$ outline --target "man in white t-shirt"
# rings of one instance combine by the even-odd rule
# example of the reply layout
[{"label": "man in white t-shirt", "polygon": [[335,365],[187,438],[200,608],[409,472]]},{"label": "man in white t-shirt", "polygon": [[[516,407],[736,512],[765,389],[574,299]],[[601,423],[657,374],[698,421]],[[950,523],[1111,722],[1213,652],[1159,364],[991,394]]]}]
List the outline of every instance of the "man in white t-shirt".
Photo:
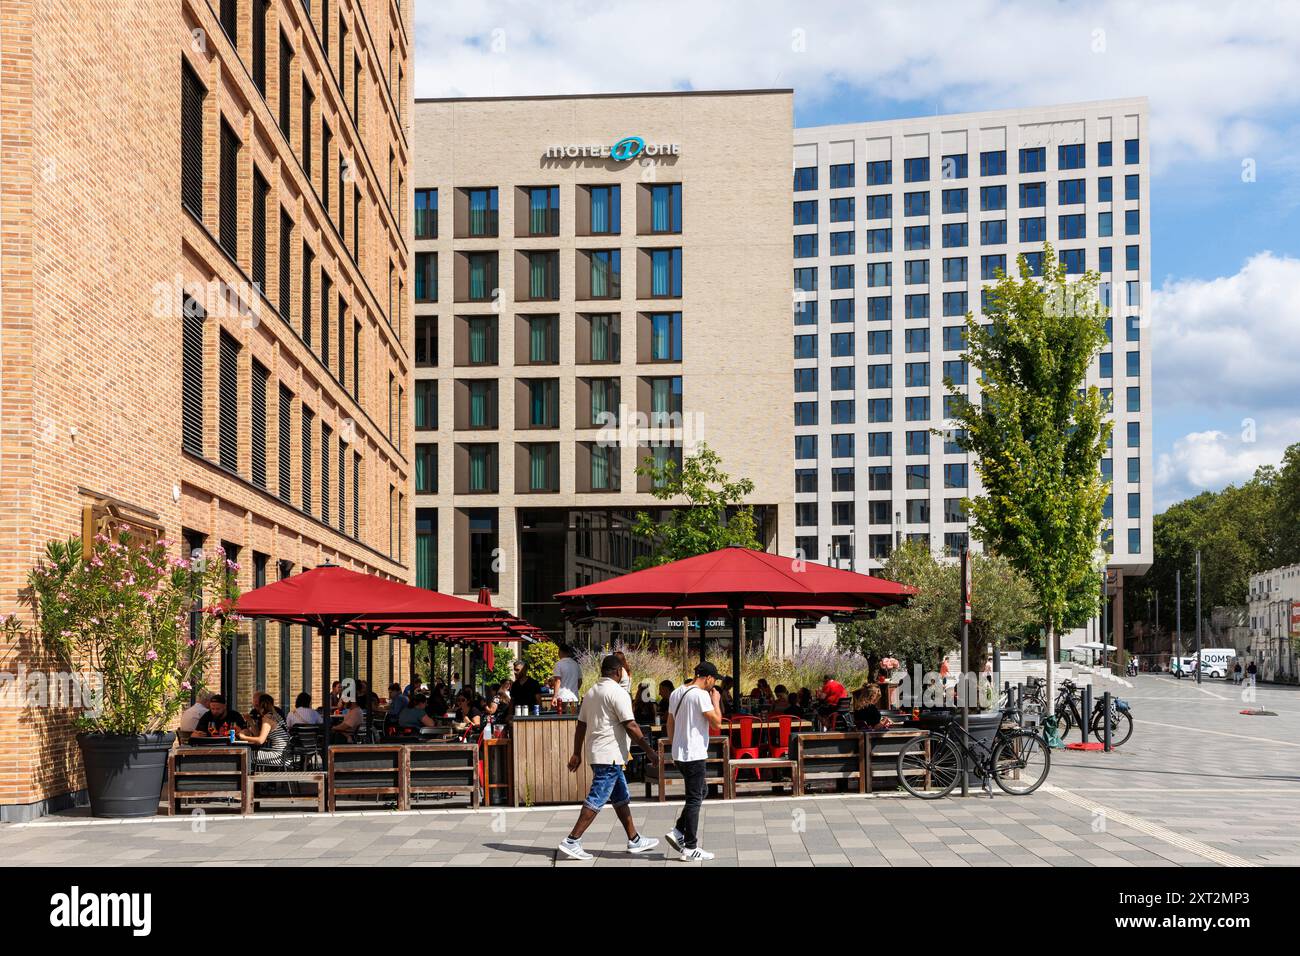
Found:
[{"label": "man in white t-shirt", "polygon": [[680,853],[680,860],[690,862],[711,860],[714,855],[698,846],[697,832],[700,810],[706,791],[706,761],[710,736],[720,732],[722,724],[721,696],[716,686],[720,676],[715,665],[705,660],[695,667],[694,680],[676,689],[668,700],[666,733],[671,738],[673,763],[681,772],[685,786],[685,803],[674,828],[666,836],[668,843]]},{"label": "man in white t-shirt", "polygon": [[559,850],[571,859],[588,860],[593,856],[581,847],[581,837],[606,803],[611,804],[627,835],[626,849],[630,853],[642,853],[658,845],[658,840],[641,836],[637,830],[630,809],[630,797],[623,770],[629,758],[629,737],[640,745],[652,767],[657,761],[657,753],[643,735],[634,718],[630,695],[618,684],[623,668],[620,658],[610,654],[602,660],[601,679],[585,696],[578,715],[574,738],[574,750],[567,767],[573,773],[580,767],[584,754],[592,769],[592,785],[572,831],[559,845]]},{"label": "man in white t-shirt", "polygon": [[182,712],[179,724],[179,732],[191,733],[196,729],[198,722],[204,714],[208,713],[212,692],[206,689],[199,692],[196,697],[196,702]]},{"label": "man in white t-shirt", "polygon": [[562,686],[576,696],[580,694],[582,675],[581,667],[575,659],[572,648],[565,644],[559,644],[559,658],[555,666],[554,675],[560,678]]}]

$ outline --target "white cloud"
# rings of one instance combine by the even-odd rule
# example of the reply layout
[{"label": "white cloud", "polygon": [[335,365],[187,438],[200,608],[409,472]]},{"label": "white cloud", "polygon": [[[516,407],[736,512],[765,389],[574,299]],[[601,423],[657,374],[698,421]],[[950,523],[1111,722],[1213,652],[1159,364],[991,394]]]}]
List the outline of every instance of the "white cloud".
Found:
[{"label": "white cloud", "polygon": [[1237,273],[1208,280],[1192,279],[1167,282],[1153,299],[1151,329],[1155,407],[1160,415],[1210,415],[1228,408],[1259,419],[1278,412],[1300,412],[1300,273],[1300,260],[1264,252],[1251,257]]},{"label": "white cloud", "polygon": [[1300,439],[1300,417],[1267,422],[1252,436],[1247,429],[1238,435],[1230,435],[1218,430],[1192,432],[1175,441],[1170,452],[1158,455],[1155,466],[1155,491],[1157,511],[1162,511],[1173,503],[1207,490],[1218,490],[1229,484],[1239,484],[1249,479],[1260,465],[1278,465],[1286,446]]},{"label": "white cloud", "polygon": [[1144,95],[1150,96],[1156,164],[1186,158],[1286,155],[1285,137],[1270,129],[1270,120],[1289,121],[1300,104],[1300,4],[1109,0],[1103,3],[1043,3],[1039,0],[956,0],[908,4],[834,0],[815,4],[794,0],[663,0],[655,5],[609,0],[441,0],[416,4],[416,96],[511,95],[695,88],[794,87],[803,105],[854,91],[887,100],[930,103],[943,112]]}]

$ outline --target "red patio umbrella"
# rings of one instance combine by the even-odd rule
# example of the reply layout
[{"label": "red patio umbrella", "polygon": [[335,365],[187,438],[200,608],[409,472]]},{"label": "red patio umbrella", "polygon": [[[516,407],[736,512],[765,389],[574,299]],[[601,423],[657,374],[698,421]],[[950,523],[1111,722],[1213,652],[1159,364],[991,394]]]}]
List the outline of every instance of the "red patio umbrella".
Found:
[{"label": "red patio umbrella", "polygon": [[367,679],[371,677],[372,642],[375,637],[422,626],[441,626],[440,635],[460,628],[483,627],[513,619],[508,612],[438,592],[332,565],[324,565],[245,593],[236,602],[233,611],[243,617],[275,620],[318,628],[322,638],[322,693],[328,693],[330,669],[330,640],[338,630],[351,630],[367,638]]},{"label": "red patio umbrella", "polygon": [[556,594],[565,614],[573,619],[600,615],[654,617],[668,613],[690,614],[729,613],[732,620],[732,658],[734,703],[738,707],[741,694],[740,673],[740,622],[744,616],[799,617],[861,612],[904,603],[916,589],[889,580],[738,546],[734,546],[635,572]]}]

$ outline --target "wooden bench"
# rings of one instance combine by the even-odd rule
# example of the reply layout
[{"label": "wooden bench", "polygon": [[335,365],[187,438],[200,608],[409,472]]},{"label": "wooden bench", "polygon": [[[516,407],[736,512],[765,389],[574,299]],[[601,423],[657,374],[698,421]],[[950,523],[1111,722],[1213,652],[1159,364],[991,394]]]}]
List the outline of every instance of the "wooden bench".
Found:
[{"label": "wooden bench", "polygon": [[168,757],[167,780],[164,790],[165,815],[173,815],[180,812],[180,805],[182,800],[228,800],[237,803],[240,814],[251,813],[250,792],[248,788],[250,747],[198,747],[173,749]]},{"label": "wooden bench", "polygon": [[338,799],[383,796],[392,797],[398,809],[405,810],[408,806],[406,790],[406,747],[399,745],[352,745],[332,745],[328,751],[328,808],[330,812],[336,812]]},{"label": "wooden bench", "polygon": [[889,791],[898,785],[898,754],[907,743],[915,739],[926,735],[928,731],[918,728],[894,728],[885,730],[864,732],[867,749],[867,763],[868,769],[866,791],[870,793],[876,790]]},{"label": "wooden bench", "polygon": [[[748,787],[771,789],[782,786],[790,786],[792,796],[801,796],[802,790],[797,760],[788,758],[767,758],[731,758],[729,762],[732,778],[732,796],[734,797],[739,788]],[[761,771],[784,769],[790,771],[788,780],[762,779],[742,781],[737,778],[741,770]]]},{"label": "wooden bench", "polygon": [[[722,786],[723,799],[729,799],[733,796],[729,739],[723,737],[709,737],[705,784]],[[645,791],[646,799],[650,797],[652,784],[657,784],[657,798],[659,802],[666,802],[668,785],[676,784],[684,786],[682,775],[674,766],[671,754],[671,740],[665,738],[658,741],[657,746],[659,761],[657,768],[646,767]]]},{"label": "wooden bench", "polygon": [[426,744],[404,744],[406,772],[406,797],[408,806],[415,804],[419,798],[435,795],[461,794],[468,797],[472,808],[478,808],[480,801],[480,784],[478,774],[477,745],[471,743]]},{"label": "wooden bench", "polygon": [[795,757],[800,784],[805,791],[810,782],[830,781],[856,786],[859,793],[867,793],[866,746],[863,732],[826,732],[794,735],[791,739],[791,751]]},{"label": "wooden bench", "polygon": [[[248,800],[251,812],[259,809],[261,804],[274,800],[276,805],[295,805],[307,803],[314,804],[318,812],[324,812],[326,808],[326,774],[322,771],[257,771],[248,778],[249,795]],[[315,785],[315,794],[269,794],[258,795],[257,786],[263,784],[282,784],[289,784],[291,792],[294,785],[305,783]]]}]

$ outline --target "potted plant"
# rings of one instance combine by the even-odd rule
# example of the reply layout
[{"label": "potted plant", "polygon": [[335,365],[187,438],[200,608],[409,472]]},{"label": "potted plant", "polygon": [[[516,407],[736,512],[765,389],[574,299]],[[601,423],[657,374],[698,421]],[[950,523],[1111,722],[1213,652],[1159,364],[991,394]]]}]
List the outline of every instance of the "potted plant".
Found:
[{"label": "potted plant", "polygon": [[[117,537],[97,536],[88,554],[79,538],[48,542],[44,556],[30,572],[22,600],[34,617],[34,642],[55,666],[76,676],[75,683],[82,691],[75,720],[93,816],[146,817],[157,812],[168,750],[172,747],[176,719],[202,681],[214,655],[232,638],[238,619],[224,612],[237,595],[233,577],[237,567],[220,548],[195,562],[168,554],[169,542],[140,540],[124,529]],[[12,614],[2,624],[11,639],[23,627]]]}]

